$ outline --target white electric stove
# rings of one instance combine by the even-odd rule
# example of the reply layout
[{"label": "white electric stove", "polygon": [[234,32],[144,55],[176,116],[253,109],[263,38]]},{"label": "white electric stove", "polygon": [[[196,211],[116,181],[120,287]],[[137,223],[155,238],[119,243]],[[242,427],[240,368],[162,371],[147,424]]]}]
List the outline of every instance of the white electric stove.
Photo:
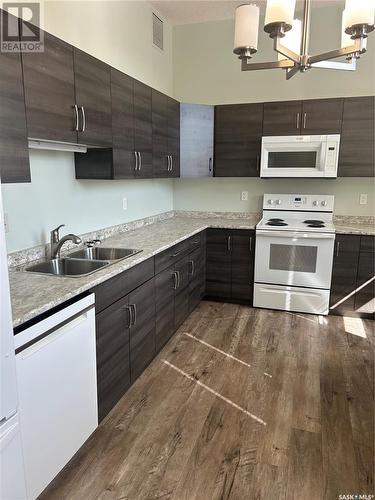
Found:
[{"label": "white electric stove", "polygon": [[256,228],[255,274],[254,285],[254,307],[259,307],[327,315],[329,308],[329,301],[335,234],[333,215],[334,197],[327,195],[274,195],[264,195],[263,206],[263,217]]}]

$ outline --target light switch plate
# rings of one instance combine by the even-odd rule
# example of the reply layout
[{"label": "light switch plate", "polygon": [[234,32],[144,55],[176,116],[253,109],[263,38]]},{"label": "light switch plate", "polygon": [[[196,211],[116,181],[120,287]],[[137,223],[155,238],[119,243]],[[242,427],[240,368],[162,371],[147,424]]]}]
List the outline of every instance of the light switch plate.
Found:
[{"label": "light switch plate", "polygon": [[123,210],[127,210],[127,198],[123,198],[122,202]]},{"label": "light switch plate", "polygon": [[248,191],[242,191],[241,194],[241,201],[247,201],[248,199]]},{"label": "light switch plate", "polygon": [[367,203],[367,194],[360,194],[360,199],[359,201],[360,205],[366,205]]}]

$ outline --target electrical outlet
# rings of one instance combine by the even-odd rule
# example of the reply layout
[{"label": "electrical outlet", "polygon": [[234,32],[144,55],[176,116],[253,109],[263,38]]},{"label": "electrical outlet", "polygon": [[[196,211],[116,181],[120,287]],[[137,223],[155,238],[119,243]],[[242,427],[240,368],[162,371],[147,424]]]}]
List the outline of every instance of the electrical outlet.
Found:
[{"label": "electrical outlet", "polygon": [[123,198],[122,202],[123,210],[127,210],[128,206],[127,205],[127,198]]},{"label": "electrical outlet", "polygon": [[248,199],[248,191],[242,191],[241,194],[241,201],[247,201]]},{"label": "electrical outlet", "polygon": [[360,205],[366,205],[367,203],[367,194],[360,194],[360,199],[359,201]]},{"label": "electrical outlet", "polygon": [[8,214],[6,213],[4,213],[4,227],[5,233],[9,233],[9,223]]}]

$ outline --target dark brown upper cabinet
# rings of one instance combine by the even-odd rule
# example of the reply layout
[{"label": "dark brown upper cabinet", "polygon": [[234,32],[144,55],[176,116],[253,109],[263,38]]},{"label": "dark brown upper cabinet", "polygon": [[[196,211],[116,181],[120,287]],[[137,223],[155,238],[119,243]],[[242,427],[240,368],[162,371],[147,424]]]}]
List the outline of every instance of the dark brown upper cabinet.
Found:
[{"label": "dark brown upper cabinet", "polygon": [[331,98],[329,99],[322,99],[306,100],[302,102],[301,127],[300,125],[301,134],[340,134],[341,132],[343,111],[343,104],[344,100],[341,98]]},{"label": "dark brown upper cabinet", "polygon": [[363,97],[344,98],[343,118],[338,171],[338,176],[343,177],[373,177],[375,173],[375,142],[374,138],[375,132],[374,128],[375,114],[375,96]]},{"label": "dark brown upper cabinet", "polygon": [[76,104],[78,108],[78,142],[84,144],[106,147],[112,147],[112,129],[111,106],[110,73],[110,67],[104,63],[82,51],[74,48],[74,68]]},{"label": "dark brown upper cabinet", "polygon": [[264,103],[264,109],[263,132],[263,136],[281,135],[318,134],[337,134],[341,133],[341,129],[343,108],[343,99],[318,99],[302,101],[289,101]]},{"label": "dark brown upper cabinet", "polygon": [[[0,66],[1,70],[0,87],[0,168],[1,182],[6,183],[11,183],[30,182],[30,172],[28,148],[23,85],[22,76],[21,55],[17,53],[7,53],[0,50]],[[8,16],[9,20],[17,23],[18,19],[3,12],[3,17]]]},{"label": "dark brown upper cabinet", "polygon": [[302,109],[302,101],[285,101],[283,102],[270,102],[264,103],[263,132],[264,137],[265,136],[298,135],[300,132],[300,128]]},{"label": "dark brown upper cabinet", "polygon": [[73,143],[77,143],[76,118],[74,106],[75,102],[73,47],[61,40],[45,32],[44,37],[44,52],[31,52],[22,54],[28,136],[33,138]]},{"label": "dark brown upper cabinet", "polygon": [[173,99],[153,89],[152,94],[152,123],[153,145],[153,171],[155,177],[179,177],[180,167],[180,104]]},{"label": "dark brown upper cabinet", "polygon": [[215,128],[214,161],[214,177],[253,177],[259,175],[260,150],[262,133],[263,113],[263,104],[257,104],[221,105],[215,107]]},{"label": "dark brown upper cabinet", "polygon": [[138,154],[138,163],[136,177],[142,178],[149,178],[153,177],[152,155],[152,88],[136,80],[134,80],[134,144],[135,150]]}]

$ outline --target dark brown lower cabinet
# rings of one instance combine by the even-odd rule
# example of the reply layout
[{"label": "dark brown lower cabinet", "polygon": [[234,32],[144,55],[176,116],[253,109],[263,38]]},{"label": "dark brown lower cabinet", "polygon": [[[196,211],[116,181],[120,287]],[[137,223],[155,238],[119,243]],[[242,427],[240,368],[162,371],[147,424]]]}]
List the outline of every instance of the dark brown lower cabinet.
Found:
[{"label": "dark brown lower cabinet", "polygon": [[186,256],[179,261],[175,266],[174,273],[175,273],[174,296],[174,325],[175,329],[179,328],[179,327],[187,317],[189,313],[189,256]]},{"label": "dark brown lower cabinet", "polygon": [[155,276],[155,290],[156,298],[155,296],[156,308],[156,350],[159,351],[163,345],[167,342],[174,332],[174,285],[175,281],[174,276],[174,266],[171,266]]},{"label": "dark brown lower cabinet", "polygon": [[345,235],[336,235],[330,298],[330,314],[354,316],[374,317],[375,307],[374,270],[374,261],[375,257],[373,236]]},{"label": "dark brown lower cabinet", "polygon": [[191,253],[188,258],[189,274],[189,313],[191,313],[197,306],[205,293],[205,276],[206,272],[205,265],[206,256],[205,251],[205,246],[203,243],[202,246]]},{"label": "dark brown lower cabinet", "polygon": [[130,354],[131,382],[133,383],[155,356],[155,286],[153,278],[128,295],[129,306],[132,317],[130,329]]},{"label": "dark brown lower cabinet", "polygon": [[106,416],[124,394],[130,385],[130,366],[129,343],[130,311],[128,305],[128,297],[124,297],[96,315],[96,345],[97,367],[98,412],[100,421]]},{"label": "dark brown lower cabinet", "polygon": [[252,230],[234,230],[208,229],[207,234],[206,289],[206,295],[210,298],[218,298],[220,299],[252,303],[253,289],[254,258],[255,240],[255,232]]}]

